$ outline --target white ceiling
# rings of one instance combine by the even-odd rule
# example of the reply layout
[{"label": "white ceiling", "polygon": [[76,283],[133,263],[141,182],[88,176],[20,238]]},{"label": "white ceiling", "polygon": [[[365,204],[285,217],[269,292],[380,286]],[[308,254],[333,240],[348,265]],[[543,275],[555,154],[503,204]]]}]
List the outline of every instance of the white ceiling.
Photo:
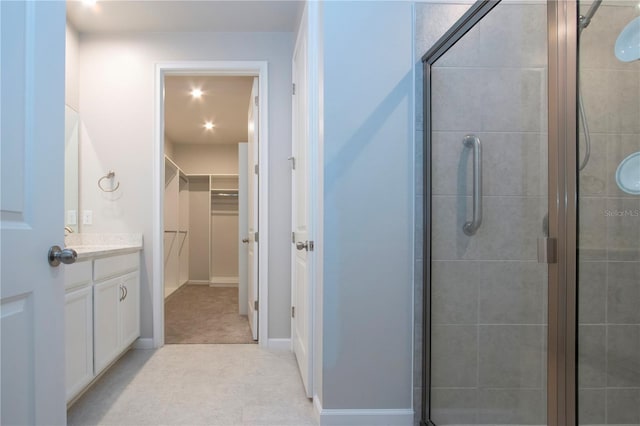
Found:
[{"label": "white ceiling", "polygon": [[[247,141],[248,131],[248,113],[253,77],[167,76],[165,80],[165,132],[167,136],[173,143],[184,144],[234,144]],[[193,88],[200,88],[204,93],[200,99],[193,99],[190,93]],[[206,121],[210,121],[216,126],[211,130],[206,130],[203,126]]]},{"label": "white ceiling", "polygon": [[79,0],[67,0],[67,16],[72,25],[81,33],[145,32],[291,32],[295,30],[297,21],[304,3],[296,0],[281,1],[263,0],[259,1],[237,0],[226,1],[210,0],[191,1],[187,0],[98,0],[94,6],[86,6]]}]

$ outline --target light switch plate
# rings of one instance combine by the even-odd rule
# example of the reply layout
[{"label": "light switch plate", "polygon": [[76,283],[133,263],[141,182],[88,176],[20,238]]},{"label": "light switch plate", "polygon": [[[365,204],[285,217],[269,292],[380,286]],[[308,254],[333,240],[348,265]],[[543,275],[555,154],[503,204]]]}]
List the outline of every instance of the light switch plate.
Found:
[{"label": "light switch plate", "polygon": [[82,213],[82,224],[87,225],[92,225],[93,219],[93,215],[91,210],[84,210]]},{"label": "light switch plate", "polygon": [[75,210],[68,210],[67,213],[67,225],[77,225],[77,211]]}]

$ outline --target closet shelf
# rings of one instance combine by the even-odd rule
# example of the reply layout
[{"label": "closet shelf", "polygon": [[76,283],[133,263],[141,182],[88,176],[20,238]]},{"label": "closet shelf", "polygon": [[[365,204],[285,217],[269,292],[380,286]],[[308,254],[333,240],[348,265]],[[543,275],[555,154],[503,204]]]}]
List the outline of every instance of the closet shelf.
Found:
[{"label": "closet shelf", "polygon": [[238,191],[238,184],[239,180],[238,175],[211,175],[210,184],[210,189],[213,191],[227,192],[230,191]]},{"label": "closet shelf", "polygon": [[173,170],[176,171],[180,170],[179,166],[172,160],[167,156],[166,155],[164,156],[165,162],[165,167],[168,166]]}]

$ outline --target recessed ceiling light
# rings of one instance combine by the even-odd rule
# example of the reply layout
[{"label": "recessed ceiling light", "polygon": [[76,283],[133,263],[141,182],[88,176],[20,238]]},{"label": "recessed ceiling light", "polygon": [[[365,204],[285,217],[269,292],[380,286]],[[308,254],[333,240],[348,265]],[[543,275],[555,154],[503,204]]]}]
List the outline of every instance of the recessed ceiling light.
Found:
[{"label": "recessed ceiling light", "polygon": [[206,121],[203,127],[207,130],[211,130],[216,126],[210,121]]},{"label": "recessed ceiling light", "polygon": [[190,92],[192,97],[195,99],[201,98],[202,94],[203,94],[202,90],[198,88],[195,88]]},{"label": "recessed ceiling light", "polygon": [[83,5],[87,7],[91,7],[96,5],[97,0],[82,0]]}]

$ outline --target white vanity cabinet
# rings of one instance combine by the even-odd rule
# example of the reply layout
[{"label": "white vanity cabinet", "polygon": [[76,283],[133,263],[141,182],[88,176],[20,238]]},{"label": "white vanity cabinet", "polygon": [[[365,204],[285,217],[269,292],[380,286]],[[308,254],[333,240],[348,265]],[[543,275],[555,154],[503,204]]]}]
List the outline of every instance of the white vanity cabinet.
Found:
[{"label": "white vanity cabinet", "polygon": [[65,272],[65,284],[66,289],[65,300],[65,329],[66,371],[66,397],[68,401],[81,391],[94,378],[93,357],[93,298],[92,275],[92,264],[90,260],[67,266]]},{"label": "white vanity cabinet", "polygon": [[94,280],[101,280],[94,282],[94,369],[96,376],[108,365],[139,336],[140,329],[139,308],[139,257],[138,253],[134,253],[100,259],[96,259],[94,266]]},{"label": "white vanity cabinet", "polygon": [[120,340],[121,348],[124,349],[132,344],[140,335],[140,303],[139,296],[140,292],[139,277],[139,271],[128,274],[122,277],[122,282],[124,289],[124,294],[123,299],[120,303],[120,310],[119,314],[120,322]]},{"label": "white vanity cabinet", "polygon": [[94,320],[95,342],[95,373],[99,374],[114,358],[131,344],[139,335],[140,328],[139,311],[139,277],[137,271],[94,284],[94,301],[95,311]]},{"label": "white vanity cabinet", "polygon": [[82,261],[67,266],[65,271],[66,291],[65,315],[66,335],[66,392],[67,402],[72,400],[140,336],[140,307],[139,252],[100,257]]}]

